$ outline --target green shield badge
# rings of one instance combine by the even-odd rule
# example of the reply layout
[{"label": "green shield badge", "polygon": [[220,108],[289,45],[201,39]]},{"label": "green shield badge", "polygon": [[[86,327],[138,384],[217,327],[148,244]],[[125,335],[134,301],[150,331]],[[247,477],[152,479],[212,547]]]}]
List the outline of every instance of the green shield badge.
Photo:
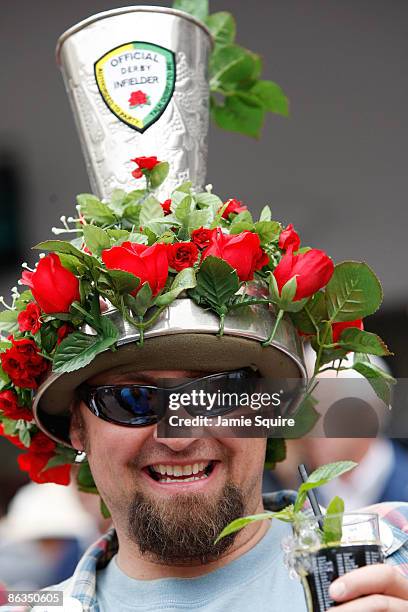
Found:
[{"label": "green shield badge", "polygon": [[175,56],[173,52],[163,47],[151,43],[138,41],[124,44],[112,49],[95,62],[94,67],[95,76],[99,91],[106,105],[115,116],[130,127],[142,133],[150,127],[162,114],[171,100],[174,90],[176,74]]}]

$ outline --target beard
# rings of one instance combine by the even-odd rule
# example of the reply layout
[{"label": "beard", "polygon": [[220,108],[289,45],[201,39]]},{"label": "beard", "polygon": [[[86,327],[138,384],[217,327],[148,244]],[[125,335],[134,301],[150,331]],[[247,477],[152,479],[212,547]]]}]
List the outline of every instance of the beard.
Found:
[{"label": "beard", "polygon": [[209,499],[200,494],[182,495],[173,496],[167,503],[162,501],[158,502],[149,499],[140,492],[135,494],[128,513],[128,534],[131,540],[136,543],[141,553],[146,554],[158,562],[166,564],[188,565],[192,562],[205,564],[216,559],[232,546],[237,533],[227,536],[214,545],[214,541],[225,526],[233,520],[244,515],[245,507],[241,491],[234,483],[227,483],[219,496],[215,499]]}]

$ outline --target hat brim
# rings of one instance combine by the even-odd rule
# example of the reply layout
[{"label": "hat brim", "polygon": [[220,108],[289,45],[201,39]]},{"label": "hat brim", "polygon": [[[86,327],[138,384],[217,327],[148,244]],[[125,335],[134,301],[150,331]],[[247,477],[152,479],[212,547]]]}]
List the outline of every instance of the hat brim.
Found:
[{"label": "hat brim", "polygon": [[[165,329],[152,329],[147,333],[143,346],[138,345],[125,329],[117,350],[113,351],[109,350],[99,355],[87,366],[69,373],[51,374],[38,390],[33,406],[34,417],[38,426],[49,436],[56,441],[71,446],[69,436],[69,424],[72,404],[75,398],[75,390],[80,384],[97,375],[107,373],[125,373],[146,370],[192,370],[206,372],[224,371],[247,367],[257,368],[262,377],[278,379],[306,379],[306,374],[303,359],[302,347],[290,321],[283,320],[279,335],[272,345],[263,347],[257,332],[245,333],[254,337],[243,337],[245,328],[239,332],[238,317],[233,318],[235,328],[231,328],[231,322],[226,319],[226,328],[223,336],[216,335],[218,328],[218,319],[211,313],[204,313],[211,318],[213,328],[212,333],[205,333],[211,330],[207,325],[204,332],[198,333],[181,328],[171,317],[183,315],[183,311],[187,306],[191,317],[191,300],[184,300],[168,308]],[[275,316],[268,310],[258,308],[258,313],[263,315],[260,321],[263,327],[262,335],[265,339]],[[203,329],[203,310],[197,306],[199,310],[200,322],[196,318],[195,329]]]}]

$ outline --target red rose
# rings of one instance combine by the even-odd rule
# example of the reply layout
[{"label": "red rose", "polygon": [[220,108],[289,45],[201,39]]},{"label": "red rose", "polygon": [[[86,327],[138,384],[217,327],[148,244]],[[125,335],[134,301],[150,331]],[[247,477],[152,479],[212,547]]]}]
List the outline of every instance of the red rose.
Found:
[{"label": "red rose", "polygon": [[32,302],[27,305],[25,310],[20,312],[18,316],[18,320],[19,328],[21,332],[29,331],[33,334],[37,333],[40,329],[42,324],[40,319],[41,313],[39,306],[33,302]]},{"label": "red rose", "polygon": [[145,156],[135,158],[130,160],[135,163],[139,166],[132,172],[132,176],[137,179],[143,176],[142,169],[146,170],[151,171],[156,165],[160,163],[156,156],[147,157]]},{"label": "red rose", "polygon": [[48,369],[48,363],[39,353],[39,348],[33,340],[29,339],[23,339],[17,340],[11,336],[10,338],[12,342],[13,346],[0,354],[0,359],[3,370],[8,374],[13,384],[18,387],[36,389],[43,375]]},{"label": "red rose", "polygon": [[73,301],[80,300],[79,287],[79,282],[75,275],[61,265],[60,259],[54,252],[39,260],[35,273],[26,271],[22,274],[22,282],[30,287],[36,302],[46,314],[68,312]]},{"label": "red rose", "polygon": [[146,95],[143,91],[139,90],[138,91],[132,92],[128,101],[130,106],[133,106],[142,105],[146,104],[148,100]]},{"label": "red rose", "polygon": [[31,440],[29,451],[33,453],[51,453],[55,452],[56,444],[54,441],[41,431],[37,432]]},{"label": "red rose", "polygon": [[212,235],[215,230],[213,229],[209,229],[202,227],[192,231],[191,240],[201,249],[206,248],[210,243]]},{"label": "red rose", "polygon": [[167,247],[168,260],[169,266],[176,270],[177,272],[192,266],[197,261],[198,255],[198,248],[193,242],[179,242],[172,244],[168,244]]},{"label": "red rose", "polygon": [[19,436],[9,435],[5,434],[4,430],[4,426],[0,422],[0,436],[4,437],[5,438],[12,443],[17,447],[25,450],[26,448],[20,440]]},{"label": "red rose", "polygon": [[27,472],[33,481],[41,484],[44,483],[51,482],[62,485],[70,485],[70,477],[71,465],[67,464],[60,466],[54,467],[44,470],[45,467],[50,459],[54,454],[53,452],[49,453],[35,453],[30,451],[27,453],[20,454],[17,459],[21,470]]},{"label": "red rose", "polygon": [[17,396],[12,390],[7,390],[0,392],[0,410],[5,417],[11,419],[17,420],[22,419],[26,421],[33,421],[33,415],[29,409],[19,405]]},{"label": "red rose", "polygon": [[356,328],[362,330],[364,329],[363,323],[362,319],[356,319],[358,320],[344,322],[332,323],[332,329],[333,343],[338,343],[341,339],[341,335],[344,329],[351,328]]},{"label": "red rose", "polygon": [[108,269],[116,269],[125,271],[131,273],[140,278],[141,282],[139,286],[132,294],[135,295],[145,281],[149,283],[153,295],[157,295],[164,286],[168,276],[168,268],[167,249],[165,244],[161,243],[156,243],[151,246],[128,242],[124,242],[121,246],[114,247],[102,251],[102,260]]},{"label": "red rose", "polygon": [[240,281],[253,280],[255,270],[260,269],[270,261],[267,255],[261,248],[259,236],[253,232],[245,231],[235,235],[226,235],[219,228],[212,234],[210,245],[203,252],[203,259],[210,255],[218,257],[224,260],[236,269]]},{"label": "red rose", "polygon": [[292,248],[293,251],[297,251],[300,247],[300,237],[294,229],[292,224],[290,224],[280,233],[278,245],[280,249],[285,250]]},{"label": "red rose", "polygon": [[57,333],[58,340],[57,341],[58,346],[62,341],[62,340],[75,330],[74,329],[71,325],[65,323],[58,328]]},{"label": "red rose", "polygon": [[166,199],[162,204],[161,202],[161,206],[163,210],[165,215],[167,215],[171,214],[171,199]]},{"label": "red rose", "polygon": [[334,265],[331,259],[322,251],[316,249],[312,249],[302,254],[294,255],[292,249],[289,249],[280,261],[273,273],[275,277],[280,292],[285,284],[296,275],[297,283],[297,290],[293,301],[297,301],[312,295],[328,283],[334,271]]},{"label": "red rose", "polygon": [[227,200],[224,204],[228,204],[224,211],[222,215],[223,218],[228,219],[230,214],[232,213],[237,214],[245,211],[248,210],[247,206],[243,205],[242,206],[242,202],[232,198],[232,199]]}]

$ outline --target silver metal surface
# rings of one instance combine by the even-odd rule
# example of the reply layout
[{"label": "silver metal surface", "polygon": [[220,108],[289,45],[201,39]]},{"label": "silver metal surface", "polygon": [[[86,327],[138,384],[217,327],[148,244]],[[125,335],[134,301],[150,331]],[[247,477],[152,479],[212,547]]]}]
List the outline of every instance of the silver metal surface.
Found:
[{"label": "silver metal surface", "polygon": [[[197,189],[205,183],[209,110],[208,58],[212,45],[211,36],[203,24],[181,11],[156,7],[137,6],[105,12],[94,16],[73,27],[60,37],[57,48],[57,55],[74,115],[93,191],[102,198],[108,198],[115,187],[129,190],[140,188],[142,182],[133,178],[131,172],[136,166],[129,160],[136,157],[154,155],[170,163],[170,175],[158,197],[165,197],[177,184],[190,179]],[[149,111],[155,121],[148,127],[129,124],[123,121]],[[131,108],[129,102],[132,91],[143,91],[150,98],[149,102]],[[170,57],[174,57],[175,66],[174,83],[172,70]],[[149,45],[157,46],[148,59]],[[140,48],[129,48],[136,42]],[[160,98],[161,89],[167,93]],[[143,48],[146,52],[142,58]]]},{"label": "silver metal surface", "polygon": [[[199,306],[188,297],[175,299],[160,315],[153,325],[146,330],[144,334],[145,338],[182,333],[210,333],[217,334],[219,330],[219,317],[214,313]],[[224,335],[235,336],[262,341],[267,339],[276,320],[275,312],[262,303],[248,307],[237,309],[226,316],[224,324]],[[301,378],[307,378],[303,357],[303,348],[297,333],[290,319],[283,318],[278,327],[272,345],[293,359],[298,367]],[[109,317],[119,331],[118,347],[130,343],[138,341],[140,337],[139,331],[121,317],[121,313],[114,307],[103,313]],[[81,331],[90,334],[95,332],[86,324]]]}]

